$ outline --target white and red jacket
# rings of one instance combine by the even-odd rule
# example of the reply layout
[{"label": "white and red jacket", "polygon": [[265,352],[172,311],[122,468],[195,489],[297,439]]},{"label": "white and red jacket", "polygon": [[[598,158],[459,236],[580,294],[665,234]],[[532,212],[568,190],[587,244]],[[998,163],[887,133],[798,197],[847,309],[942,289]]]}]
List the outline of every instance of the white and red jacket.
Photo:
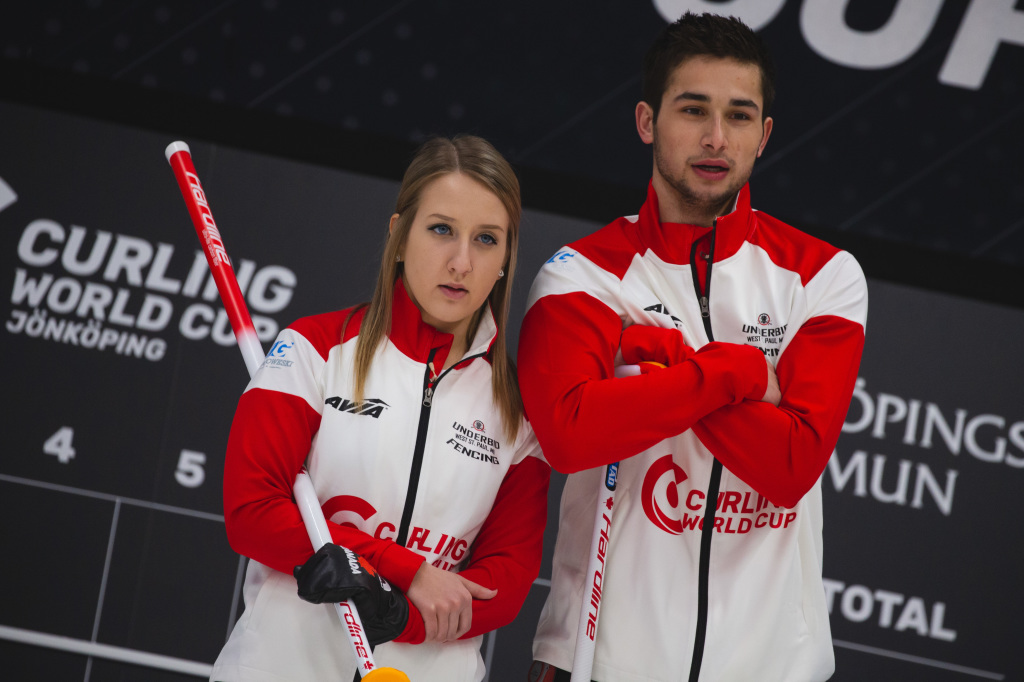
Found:
[{"label": "white and red jacket", "polygon": [[411,602],[408,625],[398,640],[376,647],[377,664],[403,670],[418,682],[478,681],[484,674],[479,635],[508,623],[516,616],[540,567],[549,470],[531,429],[524,419],[515,442],[507,441],[500,412],[493,400],[489,350],[497,331],[489,310],[463,360],[441,372],[453,338],[426,325],[399,280],[394,297],[391,333],[371,365],[362,405],[354,404],[353,361],[363,310],[354,315],[342,337],[345,311],[304,318],[284,330],[240,399],[229,438],[225,469],[224,499],[227,534],[233,549],[251,558],[244,586],[245,609],[215,664],[212,680],[351,680],[356,667],[334,608],[301,601],[291,571],[312,556],[312,548],[292,495],[292,483],[303,464],[307,465],[335,542],[361,554],[391,583],[406,591],[424,560],[499,592],[493,599],[474,601],[472,628],[462,640],[446,644],[424,643],[423,619]]},{"label": "white and red jacket", "polygon": [[[621,219],[557,252],[543,267],[534,284],[520,337],[518,362],[521,388],[527,410],[551,467],[570,474],[563,494],[550,593],[534,639],[534,658],[571,670],[581,601],[592,596],[584,587],[596,498],[604,464],[619,461],[617,496],[604,576],[593,676],[599,682],[716,681],[796,682],[829,679],[834,663],[822,577],[822,506],[819,479],[839,435],[855,383],[864,339],[868,295],[862,271],[852,256],[750,208],[748,187],[741,189],[735,209],[710,228],[661,223],[653,185],[639,215]],[[611,378],[624,353],[627,361],[658,360],[671,366],[637,377]],[[766,357],[775,365],[783,399],[778,407],[759,401],[766,391]]]}]

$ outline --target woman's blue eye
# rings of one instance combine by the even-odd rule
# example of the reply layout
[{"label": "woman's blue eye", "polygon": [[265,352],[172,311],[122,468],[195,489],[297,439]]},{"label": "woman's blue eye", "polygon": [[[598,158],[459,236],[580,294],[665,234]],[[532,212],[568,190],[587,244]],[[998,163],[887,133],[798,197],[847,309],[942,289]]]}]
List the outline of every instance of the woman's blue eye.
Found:
[{"label": "woman's blue eye", "polygon": [[429,229],[439,234],[444,235],[451,234],[451,227],[444,223],[431,226]]},{"label": "woman's blue eye", "polygon": [[496,245],[498,242],[496,238],[492,235],[488,234],[484,234],[479,237],[487,244],[492,245]]}]

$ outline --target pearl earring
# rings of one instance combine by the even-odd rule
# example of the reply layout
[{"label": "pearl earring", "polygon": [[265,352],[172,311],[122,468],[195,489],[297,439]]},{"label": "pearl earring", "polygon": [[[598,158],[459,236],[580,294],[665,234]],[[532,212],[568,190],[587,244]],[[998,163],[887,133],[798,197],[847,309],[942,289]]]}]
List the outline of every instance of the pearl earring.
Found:
[{"label": "pearl earring", "polygon": [[505,274],[503,269],[500,269],[498,275],[499,278],[504,276],[504,274]]}]

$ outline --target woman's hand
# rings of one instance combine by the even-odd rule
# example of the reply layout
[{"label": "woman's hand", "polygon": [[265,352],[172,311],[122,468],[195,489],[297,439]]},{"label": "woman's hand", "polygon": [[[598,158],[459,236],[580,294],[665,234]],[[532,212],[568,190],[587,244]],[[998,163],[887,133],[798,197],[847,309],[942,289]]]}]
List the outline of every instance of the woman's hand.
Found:
[{"label": "woman's hand", "polygon": [[491,599],[497,594],[497,590],[489,589],[455,574],[441,569],[424,562],[418,570],[406,595],[422,615],[425,627],[425,641],[447,642],[457,639],[470,630],[472,620],[472,599]]}]

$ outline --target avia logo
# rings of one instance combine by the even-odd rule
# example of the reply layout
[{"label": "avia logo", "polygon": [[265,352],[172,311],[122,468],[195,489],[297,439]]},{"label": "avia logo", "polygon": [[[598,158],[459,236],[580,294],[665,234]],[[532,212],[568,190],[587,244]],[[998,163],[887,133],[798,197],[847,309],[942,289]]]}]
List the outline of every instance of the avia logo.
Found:
[{"label": "avia logo", "polygon": [[326,399],[325,404],[329,405],[340,412],[347,412],[359,415],[368,416],[376,419],[380,417],[384,410],[390,407],[387,403],[379,399],[368,399],[360,403],[356,403],[348,399],[344,399],[336,396]]},{"label": "avia logo", "polygon": [[643,309],[648,312],[652,312],[669,316],[677,327],[681,327],[682,321],[677,317],[671,314],[667,308],[661,302],[647,307]]},{"label": "avia logo", "polygon": [[559,251],[546,262],[549,263],[565,263],[568,259],[572,258],[576,255],[567,251]]},{"label": "avia logo", "polygon": [[761,326],[769,326],[771,323],[771,319],[769,314],[765,313],[761,313],[758,317],[758,324]]},{"label": "avia logo", "polygon": [[651,521],[660,529],[670,534],[677,535],[684,531],[682,522],[665,512],[669,509],[676,510],[679,506],[679,498],[678,485],[689,478],[684,470],[674,463],[671,454],[664,456],[653,463],[649,469],[643,481],[641,497],[643,510]]}]

